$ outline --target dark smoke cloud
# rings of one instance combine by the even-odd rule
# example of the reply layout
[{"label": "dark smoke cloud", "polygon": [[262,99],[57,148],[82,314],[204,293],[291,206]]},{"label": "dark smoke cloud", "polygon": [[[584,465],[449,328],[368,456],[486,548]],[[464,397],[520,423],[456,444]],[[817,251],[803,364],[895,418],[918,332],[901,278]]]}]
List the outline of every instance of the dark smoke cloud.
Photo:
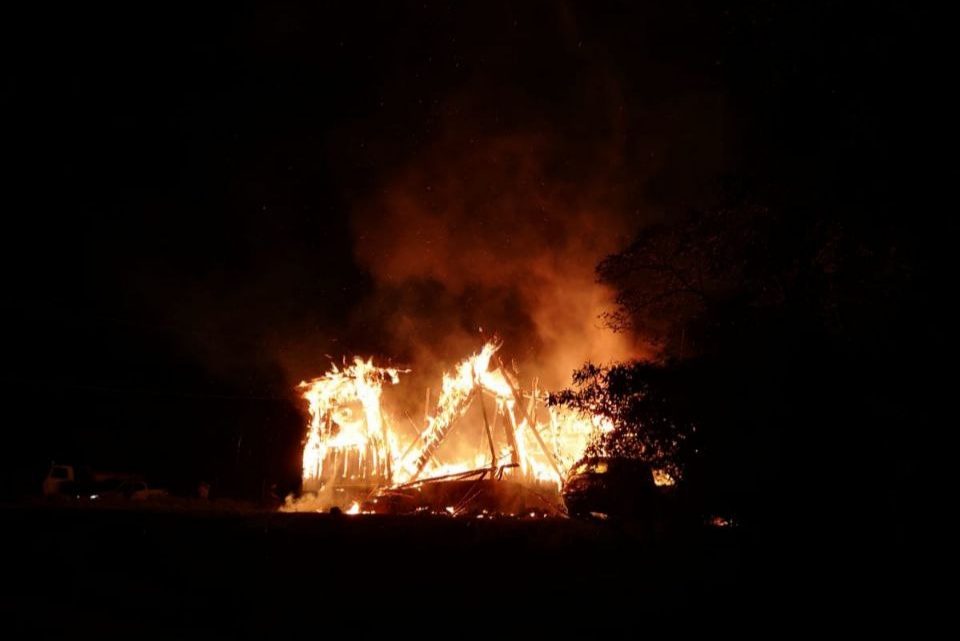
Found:
[{"label": "dark smoke cloud", "polygon": [[[660,57],[664,42],[678,36],[637,15],[628,34],[614,17],[592,15],[573,6],[489,9],[480,5],[434,23],[416,13],[375,37],[346,34],[328,47],[293,36],[263,40],[274,64],[262,76],[271,79],[304,56],[348,56],[357,75],[341,79],[342,97],[321,92],[323,74],[305,67],[281,84],[293,93],[282,98],[259,139],[239,138],[240,159],[224,203],[203,211],[204,228],[177,235],[176,246],[187,244],[199,267],[177,260],[178,274],[161,281],[176,284],[171,294],[152,295],[184,313],[173,324],[192,329],[184,341],[215,373],[234,378],[281,367],[285,386],[315,375],[343,357],[358,353],[409,365],[433,377],[496,332],[505,342],[504,353],[556,386],[567,383],[571,370],[587,359],[603,361],[649,354],[642,338],[616,336],[599,326],[609,295],[594,283],[594,265],[607,253],[620,247],[638,226],[691,196],[722,165],[723,98],[705,78],[700,61]],[[159,207],[161,221],[181,205]],[[189,209],[180,227],[199,217]],[[299,119],[286,117],[293,104]]]},{"label": "dark smoke cloud", "polygon": [[480,332],[499,334],[506,343],[505,353],[549,371],[538,372],[555,384],[563,382],[574,365],[585,360],[623,358],[634,354],[625,340],[599,328],[598,315],[607,301],[607,292],[593,282],[595,261],[616,247],[629,227],[616,189],[603,188],[610,169],[606,158],[600,171],[584,174],[576,182],[563,175],[563,158],[572,151],[554,136],[535,133],[504,134],[480,140],[452,131],[423,151],[411,164],[388,182],[381,195],[360,209],[354,221],[357,260],[377,279],[374,299],[363,311],[380,313],[390,347],[421,365],[437,360],[447,363],[475,349],[483,339]]},{"label": "dark smoke cloud", "polygon": [[[631,60],[638,50],[656,44],[592,40],[567,4],[537,24],[536,48],[519,36],[508,48],[497,42],[478,44],[471,55],[485,63],[436,100],[423,128],[390,168],[377,174],[371,189],[356,196],[352,219],[356,262],[373,277],[373,293],[353,312],[354,324],[367,339],[350,341],[409,364],[430,379],[495,333],[504,340],[504,354],[551,387],[567,385],[572,370],[587,360],[607,361],[655,355],[644,337],[617,335],[603,327],[599,315],[610,306],[610,292],[595,282],[595,264],[620,246],[641,226],[680,200],[692,200],[704,177],[717,175],[722,157],[723,99],[689,69],[648,56]],[[375,140],[368,123],[354,134],[378,146],[379,157],[390,157],[389,142]]]}]

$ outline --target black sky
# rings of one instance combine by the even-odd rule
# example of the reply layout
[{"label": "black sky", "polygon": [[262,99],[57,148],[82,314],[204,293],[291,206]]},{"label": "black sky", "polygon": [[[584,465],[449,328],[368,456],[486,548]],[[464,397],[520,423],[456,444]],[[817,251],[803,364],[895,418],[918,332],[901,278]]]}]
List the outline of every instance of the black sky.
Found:
[{"label": "black sky", "polygon": [[[925,214],[930,197],[913,186],[938,179],[927,145],[943,133],[937,124],[937,39],[925,37],[931,18],[915,8],[886,2],[863,9],[821,1],[790,7],[771,2],[571,3],[245,3],[213,5],[133,4],[13,12],[3,23],[3,265],[4,388],[10,399],[4,451],[20,470],[35,469],[54,456],[146,470],[172,483],[210,477],[243,493],[269,480],[295,479],[301,421],[290,391],[299,365],[355,349],[384,350],[357,310],[368,309],[378,284],[354,253],[357,214],[437,143],[537,133],[556,143],[548,174],[569,183],[581,174],[602,180],[595,163],[616,151],[616,218],[636,224],[701,205],[730,177],[770,186],[770,198],[856,209],[882,226]],[[938,236],[933,222],[916,239]]]}]

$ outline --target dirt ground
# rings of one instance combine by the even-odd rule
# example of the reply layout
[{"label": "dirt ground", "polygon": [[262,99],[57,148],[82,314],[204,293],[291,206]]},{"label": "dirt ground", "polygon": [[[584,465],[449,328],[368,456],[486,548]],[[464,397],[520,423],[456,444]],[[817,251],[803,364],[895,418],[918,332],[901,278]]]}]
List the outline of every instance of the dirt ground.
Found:
[{"label": "dirt ground", "polygon": [[384,629],[441,633],[450,620],[465,620],[473,630],[598,628],[637,624],[647,615],[670,616],[691,612],[732,611],[755,606],[755,568],[744,554],[748,533],[741,529],[706,529],[669,536],[649,531],[637,523],[592,523],[563,519],[459,519],[440,517],[342,516],[262,512],[156,511],[137,509],[75,509],[7,506],[0,510],[6,558],[0,616],[14,629],[48,632],[150,632],[180,630],[266,632],[286,628],[314,629],[318,639],[347,625],[364,632]]}]

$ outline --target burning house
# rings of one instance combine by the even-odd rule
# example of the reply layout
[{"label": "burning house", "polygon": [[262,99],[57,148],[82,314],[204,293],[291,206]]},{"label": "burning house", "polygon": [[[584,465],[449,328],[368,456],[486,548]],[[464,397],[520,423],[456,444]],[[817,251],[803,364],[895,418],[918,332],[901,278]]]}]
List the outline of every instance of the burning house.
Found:
[{"label": "burning house", "polygon": [[303,454],[303,497],[286,505],[289,510],[323,510],[336,507],[349,512],[395,512],[444,511],[455,514],[516,513],[523,511],[550,513],[560,510],[559,491],[568,468],[580,458],[590,439],[605,428],[601,421],[549,406],[536,381],[524,389],[517,372],[509,370],[497,354],[500,345],[490,341],[444,376],[434,404],[427,389],[424,415],[420,421],[391,407],[387,392],[399,384],[405,370],[376,366],[372,360],[354,359],[353,364],[333,368],[324,375],[299,385],[309,405],[310,422]]}]

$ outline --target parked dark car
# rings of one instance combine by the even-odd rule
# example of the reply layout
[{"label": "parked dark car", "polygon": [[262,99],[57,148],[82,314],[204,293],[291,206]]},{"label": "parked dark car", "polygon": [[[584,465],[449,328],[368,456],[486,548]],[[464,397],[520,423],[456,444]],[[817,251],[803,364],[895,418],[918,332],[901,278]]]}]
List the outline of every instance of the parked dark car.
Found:
[{"label": "parked dark car", "polygon": [[569,514],[576,517],[617,518],[630,518],[647,520],[652,523],[660,523],[672,510],[674,488],[670,486],[658,486],[655,482],[654,471],[649,465],[639,460],[619,458],[590,458],[582,461],[572,469],[562,490],[563,499]]}]

